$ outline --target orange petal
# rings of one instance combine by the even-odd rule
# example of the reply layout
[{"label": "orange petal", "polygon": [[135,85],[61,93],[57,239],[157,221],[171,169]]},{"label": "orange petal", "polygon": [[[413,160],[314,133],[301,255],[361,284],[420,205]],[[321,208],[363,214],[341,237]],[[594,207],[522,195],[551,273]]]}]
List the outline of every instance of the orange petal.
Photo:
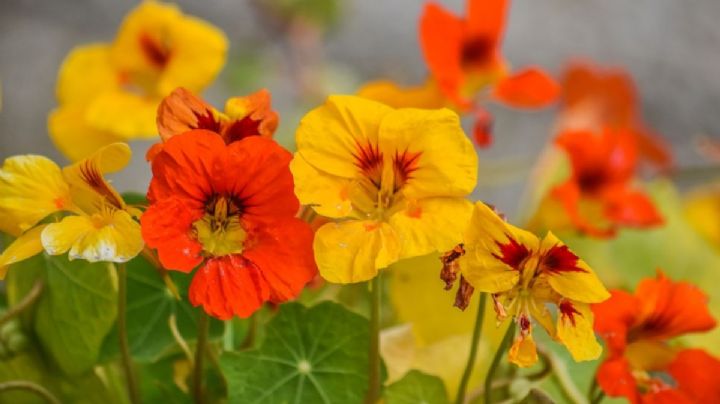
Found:
[{"label": "orange petal", "polygon": [[473,126],[473,138],[478,146],[484,148],[490,146],[492,142],[492,131],[493,119],[489,112],[483,109],[479,108],[474,111],[475,119]]},{"label": "orange petal", "polygon": [[420,20],[420,41],[425,60],[432,75],[445,95],[452,99],[460,99],[459,90],[463,80],[463,73],[461,63],[461,57],[463,41],[463,21],[459,18],[435,3],[427,3]]},{"label": "orange petal", "polygon": [[496,101],[500,102],[512,107],[521,108],[539,108],[549,105],[557,99],[560,92],[560,88],[556,81],[541,69],[534,67],[530,67],[503,79],[495,85],[492,95]]},{"label": "orange petal", "polygon": [[640,400],[635,379],[632,375],[630,365],[624,357],[620,356],[606,360],[599,366],[596,377],[599,385],[606,395],[613,397],[626,397],[632,404],[637,404]]},{"label": "orange petal", "polygon": [[578,230],[594,237],[603,238],[615,236],[616,229],[612,227],[599,227],[586,218],[582,213],[580,208],[581,198],[581,191],[576,181],[572,178],[567,181],[553,188],[551,192],[552,197],[561,203],[565,212],[572,223]]},{"label": "orange petal", "polygon": [[618,187],[607,191],[604,197],[607,202],[605,209],[605,213],[609,219],[621,225],[633,227],[648,227],[660,225],[665,221],[656,208],[653,202],[648,196],[641,192]]},{"label": "orange petal", "polygon": [[505,28],[508,0],[467,0],[467,30],[470,34],[484,37],[495,42],[499,41]]},{"label": "orange petal", "polygon": [[620,354],[624,351],[627,341],[627,335],[628,331],[635,323],[638,315],[640,303],[636,297],[631,294],[621,290],[611,290],[611,297],[607,300],[601,303],[590,305],[594,314],[594,329],[604,340],[611,355],[616,354]]},{"label": "orange petal", "polygon": [[164,142],[171,137],[188,131],[194,129],[205,129],[219,133],[220,127],[220,123],[216,112],[212,107],[185,88],[179,87],[166,97],[163,100],[158,108],[157,117],[157,124],[159,133]]},{"label": "orange petal", "polygon": [[239,140],[248,136],[259,135],[265,137],[272,137],[279,123],[279,115],[271,108],[271,94],[267,89],[262,89],[247,96],[230,98],[226,103],[225,108],[225,112],[228,116],[231,119],[223,125],[222,134],[228,144],[235,140]]},{"label": "orange petal", "polygon": [[673,165],[673,159],[669,146],[666,141],[659,136],[646,130],[635,130],[635,136],[640,156],[657,166],[660,170],[667,171],[671,169]]},{"label": "orange petal", "polygon": [[720,402],[720,360],[699,349],[687,349],[678,353],[674,360],[669,366],[668,370],[678,385],[678,389],[695,402],[699,403],[701,402],[714,403]]}]

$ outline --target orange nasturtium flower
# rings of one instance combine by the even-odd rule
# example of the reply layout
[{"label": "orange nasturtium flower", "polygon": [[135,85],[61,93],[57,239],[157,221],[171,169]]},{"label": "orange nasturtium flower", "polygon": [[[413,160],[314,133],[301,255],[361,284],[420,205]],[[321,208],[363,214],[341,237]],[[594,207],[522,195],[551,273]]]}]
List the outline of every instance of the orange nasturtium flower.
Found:
[{"label": "orange nasturtium flower", "polygon": [[[46,157],[35,155],[14,156],[6,159],[0,171],[0,230],[18,238],[0,256],[0,278],[4,276],[8,265],[31,257],[44,250],[50,255],[59,255],[69,252],[69,259],[84,259],[90,261],[125,262],[136,256],[143,248],[139,224],[134,220],[140,213],[137,209],[127,206],[119,195],[104,178],[104,174],[117,171],[124,167],[130,159],[130,149],[125,143],[114,143],[98,150],[87,158],[62,169]],[[56,220],[44,221],[49,215],[57,215]]]},{"label": "orange nasturtium flower", "polygon": [[403,89],[388,81],[371,82],[359,91],[359,95],[383,102],[394,107],[439,108],[445,106],[453,108],[461,112],[473,112],[477,119],[474,130],[475,140],[481,145],[489,145],[491,119],[490,114],[474,102],[478,96],[516,108],[538,108],[546,106],[553,102],[559,94],[559,87],[551,77],[538,67],[530,67],[512,73],[501,52],[501,41],[506,21],[506,12],[509,4],[509,0],[467,0],[466,16],[458,17],[434,2],[426,4],[420,22],[420,40],[424,57],[430,72],[430,77],[424,85]]},{"label": "orange nasturtium flower", "polygon": [[[537,360],[536,346],[532,336],[533,319],[539,324],[555,339],[565,345],[576,361],[594,360],[601,354],[601,348],[596,340],[593,330],[593,315],[589,304],[603,301],[611,296],[589,266],[550,232],[541,240],[533,234],[508,224],[490,208],[482,202],[477,202],[465,236],[465,241],[452,261],[446,260],[441,279],[452,282],[456,275],[454,271],[459,270],[461,277],[461,288],[469,292],[463,298],[466,302],[474,289],[492,294],[495,310],[499,321],[512,316],[520,331],[509,352],[510,361],[522,367],[532,366]],[[552,304],[556,309],[552,315],[545,304]]]},{"label": "orange nasturtium flower", "polygon": [[650,198],[633,184],[638,159],[636,146],[631,133],[621,130],[606,129],[599,133],[588,131],[570,131],[561,133],[554,142],[567,153],[571,166],[571,174],[567,180],[553,188],[549,197],[560,203],[572,227],[584,233],[598,237],[606,237],[614,235],[619,227],[631,227],[642,228],[655,226],[663,224],[663,219]]},{"label": "orange nasturtium flower", "polygon": [[[205,129],[216,133],[222,137],[226,144],[251,136],[272,137],[278,125],[279,118],[277,113],[271,109],[271,95],[267,90],[263,89],[247,96],[230,98],[226,101],[224,112],[219,111],[183,87],[176,89],[161,102],[158,110],[157,125],[160,136],[163,142],[176,135],[195,129]],[[162,143],[157,143],[148,150],[147,157],[149,162],[162,148]]]},{"label": "orange nasturtium flower", "polygon": [[617,397],[624,396],[634,403],[685,403],[720,402],[720,361],[700,349],[687,349],[667,344],[670,339],[687,333],[708,331],[717,326],[707,307],[707,296],[695,286],[686,282],[674,282],[658,271],[658,277],[641,280],[634,295],[621,290],[613,290],[611,298],[601,304],[592,305],[592,309],[596,316],[595,329],[606,342],[608,356],[599,368],[596,376],[600,387],[608,396]]},{"label": "orange nasturtium flower", "polygon": [[561,79],[562,93],[560,101],[562,109],[558,125],[558,131],[579,130],[601,131],[606,127],[631,132],[637,145],[639,156],[667,170],[672,164],[672,157],[666,143],[642,122],[637,91],[631,76],[622,68],[605,68],[586,62],[575,61],[568,65]]},{"label": "orange nasturtium flower", "polygon": [[471,212],[471,203],[464,198],[475,188],[478,160],[472,145],[463,132],[457,115],[449,110],[394,109],[377,102],[354,96],[330,96],[325,104],[309,112],[302,120],[296,134],[297,151],[291,165],[295,181],[295,191],[302,203],[311,207],[320,215],[337,220],[322,226],[317,232],[314,244],[315,256],[320,273],[326,280],[336,283],[350,283],[368,280],[376,276],[379,270],[401,259],[447,250],[462,240],[462,232]]},{"label": "orange nasturtium flower", "polygon": [[198,129],[170,137],[152,161],[153,176],[148,193],[150,205],[141,218],[143,237],[149,247],[157,249],[160,261],[165,268],[188,272],[199,266],[190,285],[189,298],[193,305],[202,305],[206,313],[221,319],[228,319],[235,315],[247,318],[266,301],[278,303],[294,298],[317,272],[313,259],[312,248],[313,233],[308,225],[295,217],[300,205],[293,192],[293,179],[288,166],[292,155],[272,140],[258,136],[251,136],[226,145],[221,136],[214,132]]},{"label": "orange nasturtium flower", "polygon": [[155,117],[159,102],[180,85],[196,92],[202,90],[215,78],[226,60],[227,40],[221,31],[204,21],[183,14],[176,6],[152,1],[144,1],[126,17],[112,43],[97,43],[74,48],[66,58],[59,72],[56,91],[59,105],[49,116],[49,128],[52,139],[63,154],[72,160],[79,160],[105,144],[137,138],[150,138],[156,136]]}]

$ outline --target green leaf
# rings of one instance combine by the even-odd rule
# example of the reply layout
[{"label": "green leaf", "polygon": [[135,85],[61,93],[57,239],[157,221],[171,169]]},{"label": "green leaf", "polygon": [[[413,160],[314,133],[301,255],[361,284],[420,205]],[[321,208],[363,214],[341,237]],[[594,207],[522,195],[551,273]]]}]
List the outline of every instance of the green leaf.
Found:
[{"label": "green leaf", "polygon": [[64,256],[46,258],[47,266],[47,283],[43,294],[38,302],[35,319],[35,330],[42,347],[64,373],[71,375],[83,373],[91,369],[98,359],[102,343],[114,324],[117,313],[117,303],[116,274],[114,266],[108,263],[91,263],[82,260],[70,261]]},{"label": "green leaf", "polygon": [[[190,306],[187,297],[187,291],[191,275],[169,272],[180,293],[180,300],[176,299],[167,287],[157,269],[145,259],[139,256],[127,263],[128,282],[127,303],[127,331],[131,354],[135,360],[143,362],[153,362],[176,351],[178,347],[170,329],[169,320],[171,315],[175,315],[177,328],[181,336],[187,341],[195,340],[197,333],[197,320],[200,309]],[[111,359],[118,355],[118,338],[115,326],[103,345],[103,359]],[[223,331],[223,323],[218,321],[211,321],[210,330],[211,339],[221,336]]]},{"label": "green leaf", "polygon": [[[7,295],[8,306],[12,306],[18,304],[28,293],[36,283],[41,280],[46,281],[46,262],[43,253],[10,266],[5,283]],[[34,306],[23,311],[20,316],[23,325],[26,330],[32,330],[33,324],[34,313],[37,306],[37,301]]]},{"label": "green leaf", "polygon": [[447,393],[442,380],[437,377],[426,374],[416,370],[411,370],[401,379],[387,387],[384,396],[386,404],[443,404],[448,403]]},{"label": "green leaf", "polygon": [[128,191],[121,194],[121,196],[127,205],[147,205],[148,202],[145,194],[137,192],[132,191]]},{"label": "green leaf", "polygon": [[368,321],[363,317],[349,311],[340,305],[332,302],[323,302],[309,309],[295,302],[281,305],[279,314],[266,325],[266,337],[258,349],[241,352],[232,352],[222,355],[220,363],[228,383],[229,403],[361,403],[367,388],[368,344],[369,340]]}]

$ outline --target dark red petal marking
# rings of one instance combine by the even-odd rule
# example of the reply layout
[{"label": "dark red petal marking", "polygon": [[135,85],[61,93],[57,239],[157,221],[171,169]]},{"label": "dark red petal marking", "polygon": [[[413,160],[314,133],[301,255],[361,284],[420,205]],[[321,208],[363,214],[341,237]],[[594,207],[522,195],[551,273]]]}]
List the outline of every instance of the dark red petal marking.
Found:
[{"label": "dark red petal marking", "polygon": [[97,169],[92,161],[88,160],[81,164],[79,168],[80,170],[80,176],[82,180],[96,192],[104,197],[104,199],[116,208],[122,208],[123,202],[119,200],[114,192],[109,187],[102,177],[101,173]]},{"label": "dark red petal marking", "polygon": [[157,67],[164,67],[170,59],[170,53],[168,49],[147,33],[142,33],[139,37],[139,44],[144,54],[151,63]]},{"label": "dark red petal marking", "polygon": [[489,38],[481,36],[477,36],[464,41],[461,53],[461,62],[463,66],[482,65],[486,63],[490,60],[495,46],[494,42]]},{"label": "dark red petal marking", "polygon": [[219,121],[215,119],[212,113],[209,109],[206,109],[203,114],[200,114],[199,111],[193,111],[197,121],[196,125],[194,129],[205,129],[216,133],[220,133],[221,125]]},{"label": "dark red petal marking", "polygon": [[380,188],[381,183],[383,155],[380,151],[378,145],[374,145],[370,143],[363,145],[356,143],[356,153],[352,153],[355,160],[355,165],[362,170],[367,177],[376,187]]},{"label": "dark red petal marking", "polygon": [[573,327],[576,326],[576,322],[575,317],[576,314],[582,316],[582,314],[578,311],[575,308],[570,301],[564,300],[560,302],[558,307],[561,314],[562,318],[568,318],[571,323]]},{"label": "dark red petal marking", "polygon": [[496,243],[500,249],[500,255],[492,254],[492,256],[500,260],[515,270],[520,270],[520,266],[523,262],[530,254],[529,249],[524,245],[519,243],[513,238],[506,234],[508,238],[509,242],[505,244],[496,241]]},{"label": "dark red petal marking", "polygon": [[412,173],[418,169],[419,159],[422,153],[420,152],[410,152],[406,150],[401,153],[396,150],[393,160],[395,171],[395,184],[394,186],[396,191],[407,181],[412,178]]},{"label": "dark red petal marking", "polygon": [[563,245],[555,245],[546,252],[542,259],[540,267],[544,271],[548,271],[552,273],[573,272],[587,272],[585,269],[578,267],[579,258],[575,254],[571,252],[567,246]]},{"label": "dark red petal marking", "polygon": [[223,134],[223,138],[227,144],[243,139],[250,136],[259,136],[260,132],[259,128],[261,121],[253,119],[247,116],[239,120],[234,121],[230,126],[226,128]]}]

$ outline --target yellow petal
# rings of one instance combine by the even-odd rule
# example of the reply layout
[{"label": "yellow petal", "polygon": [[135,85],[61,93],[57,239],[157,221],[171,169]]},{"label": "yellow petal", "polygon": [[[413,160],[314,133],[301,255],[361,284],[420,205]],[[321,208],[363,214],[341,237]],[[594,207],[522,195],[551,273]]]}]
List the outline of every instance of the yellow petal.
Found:
[{"label": "yellow petal", "polygon": [[67,209],[72,205],[68,186],[63,178],[59,167],[52,161],[46,157],[34,155],[23,155],[7,158],[0,171],[0,231],[16,236],[27,230],[52,213]]},{"label": "yellow petal", "polygon": [[526,337],[518,336],[515,340],[509,351],[509,361],[520,367],[529,367],[535,364],[538,360],[536,345],[532,336],[532,334],[528,334]]},{"label": "yellow petal", "polygon": [[684,208],[686,217],[695,230],[713,245],[716,249],[720,249],[720,193],[714,187],[709,189],[696,191],[690,194],[686,199]]},{"label": "yellow petal", "polygon": [[[575,266],[582,271],[571,271],[547,272],[547,279],[552,288],[561,295],[570,299],[586,303],[598,303],[603,301],[610,297],[610,294],[594,272],[582,259],[578,258]],[[543,240],[540,247],[540,256],[544,256],[549,250],[555,247],[561,247],[565,245],[552,233],[550,231]]]},{"label": "yellow petal", "polygon": [[396,235],[391,227],[385,223],[353,220],[339,223],[330,223],[323,226],[316,233],[314,243],[315,256],[320,274],[329,282],[338,283],[354,283],[368,280],[376,276],[379,270],[387,267],[397,261],[400,248]]},{"label": "yellow petal", "polygon": [[4,279],[9,265],[22,261],[42,252],[43,248],[40,239],[40,235],[46,225],[39,225],[22,234],[22,235],[13,241],[0,255],[0,280]]},{"label": "yellow petal", "polygon": [[66,216],[62,221],[48,225],[42,233],[41,237],[43,246],[49,255],[59,255],[69,251],[69,259],[84,259],[91,262],[103,261],[112,262],[127,262],[141,252],[144,245],[140,231],[140,226],[127,212],[120,210],[114,210],[88,216]]},{"label": "yellow petal", "polygon": [[86,115],[86,106],[82,104],[73,104],[69,105],[64,105],[51,112],[48,121],[48,126],[50,137],[56,146],[65,157],[72,161],[77,161],[88,156],[100,148],[111,143],[121,141],[122,138],[109,132],[93,128],[87,124],[85,117]]},{"label": "yellow petal", "polygon": [[379,137],[380,150],[404,152],[411,154],[419,153],[417,168],[412,172],[403,189],[404,195],[410,199],[437,196],[466,196],[474,189],[477,180],[478,160],[474,147],[463,131],[457,114],[448,109],[428,110],[406,108],[392,111],[382,120]]},{"label": "yellow petal", "polygon": [[110,59],[110,47],[106,44],[91,44],[74,48],[66,57],[59,71],[56,91],[58,100],[61,105],[70,103],[83,105],[91,101],[98,95],[107,91],[112,91],[120,88],[120,74],[112,65]]},{"label": "yellow petal", "polygon": [[382,80],[366,83],[363,87],[358,90],[357,95],[362,97],[380,102],[394,108],[411,108],[438,109],[448,106],[445,98],[439,88],[433,81],[429,80],[419,86],[401,87],[392,81]]},{"label": "yellow petal", "polygon": [[352,206],[349,197],[349,189],[352,181],[346,178],[331,175],[317,169],[306,161],[302,155],[296,153],[290,164],[290,169],[295,179],[295,194],[303,204],[310,205],[320,215],[332,218],[340,218],[348,216],[352,211]]},{"label": "yellow petal", "polygon": [[153,97],[144,97],[133,93],[121,91],[111,91],[99,95],[88,105],[85,115],[85,123],[96,131],[104,131],[125,139],[141,138],[150,139],[157,137],[156,118],[157,109],[161,99]]},{"label": "yellow petal", "polygon": [[470,283],[481,292],[496,293],[508,290],[518,283],[520,273],[498,258],[501,254],[498,243],[502,245],[509,244],[511,238],[524,247],[531,253],[538,249],[538,239],[532,234],[506,223],[495,212],[482,202],[476,202],[475,207],[465,235],[465,246],[466,253],[459,261],[463,274]]},{"label": "yellow petal", "polygon": [[597,359],[600,355],[602,350],[596,339],[593,329],[593,314],[588,304],[572,301],[566,301],[565,304],[572,304],[567,308],[562,308],[559,310],[557,323],[557,337],[567,348],[575,361],[584,361]]},{"label": "yellow petal", "polygon": [[[392,109],[380,103],[353,96],[330,96],[323,105],[309,112],[301,121],[296,133],[297,152],[310,164],[319,170],[335,176],[346,178],[354,178],[361,171],[356,165],[357,145],[365,146],[369,145],[378,146],[378,132],[381,121]],[[296,177],[296,182],[313,180],[312,178]]]},{"label": "yellow petal", "polygon": [[460,198],[427,198],[409,204],[404,210],[397,212],[390,217],[389,222],[397,234],[401,247],[400,258],[414,257],[434,252],[446,252],[463,241],[463,234],[472,213],[473,205],[467,200]]}]

